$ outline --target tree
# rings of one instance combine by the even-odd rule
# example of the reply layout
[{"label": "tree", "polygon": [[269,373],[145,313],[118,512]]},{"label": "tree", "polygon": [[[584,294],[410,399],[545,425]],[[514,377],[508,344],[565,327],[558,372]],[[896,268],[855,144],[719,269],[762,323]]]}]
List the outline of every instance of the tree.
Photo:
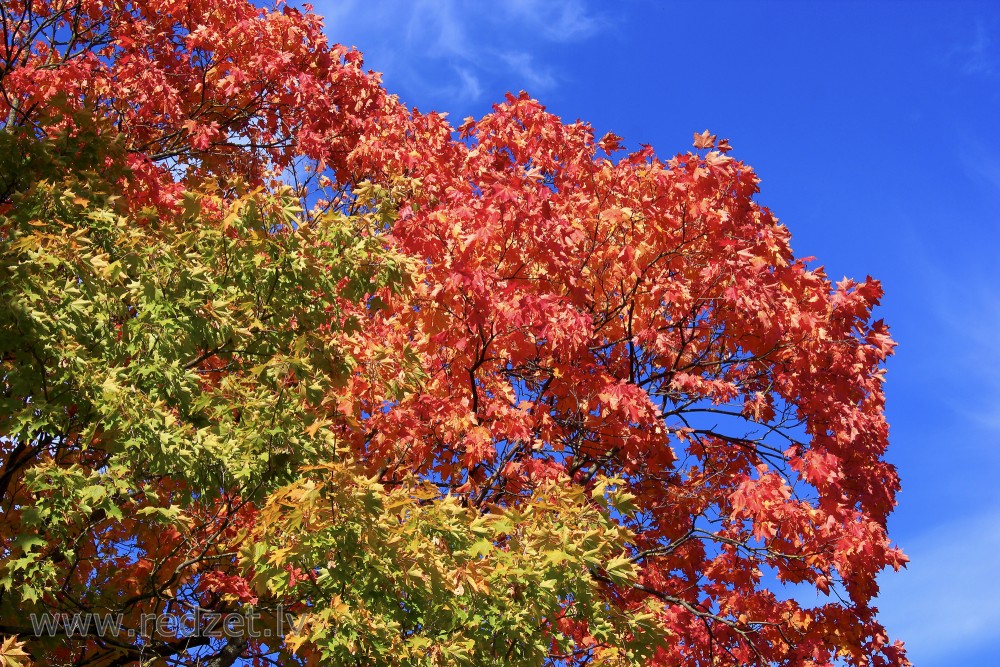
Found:
[{"label": "tree", "polygon": [[[318,17],[290,9],[264,11],[235,0],[116,2],[7,2],[2,9],[0,172],[0,349],[4,364],[0,421],[0,633],[11,637],[0,658],[70,664],[235,664],[241,655],[257,664],[649,664],[907,665],[902,644],[890,642],[872,607],[878,572],[907,562],[886,534],[899,479],[885,455],[883,363],[895,345],[871,314],[882,293],[876,280],[831,282],[790,251],[788,231],[759,203],[755,173],[709,132],[695,136],[695,150],[662,161],[648,148],[620,157],[621,139],[561,121],[522,93],[455,130],[439,115],[408,112],[350,50],[326,44]],[[266,636],[149,633],[144,617],[195,610],[259,618]],[[24,621],[30,612],[119,614],[122,632],[38,637]]]}]

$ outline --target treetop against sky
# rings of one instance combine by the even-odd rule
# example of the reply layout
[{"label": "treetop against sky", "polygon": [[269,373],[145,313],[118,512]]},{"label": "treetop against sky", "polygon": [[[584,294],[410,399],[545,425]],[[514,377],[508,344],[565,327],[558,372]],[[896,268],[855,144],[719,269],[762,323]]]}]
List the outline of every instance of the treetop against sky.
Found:
[{"label": "treetop against sky", "polygon": [[[2,345],[4,370],[0,617],[5,660],[23,648],[37,660],[134,665],[153,655],[170,664],[543,664],[908,664],[901,645],[878,621],[876,576],[908,561],[887,534],[900,478],[886,457],[885,362],[896,346],[875,310],[884,294],[878,280],[830,280],[822,267],[791,252],[789,229],[764,204],[760,178],[724,138],[699,131],[691,148],[665,155],[579,121],[566,122],[528,94],[510,94],[461,122],[413,110],[352,50],[330,41],[318,16],[294,7],[262,9],[238,0],[105,4],[88,0],[73,5],[5,3],[2,85]],[[262,612],[271,638],[134,633],[151,613],[245,614]],[[504,9],[554,44],[595,38],[605,23],[584,5],[513,3]],[[125,637],[38,637],[24,615],[83,612],[120,614]],[[286,611],[302,621],[277,638]]]}]

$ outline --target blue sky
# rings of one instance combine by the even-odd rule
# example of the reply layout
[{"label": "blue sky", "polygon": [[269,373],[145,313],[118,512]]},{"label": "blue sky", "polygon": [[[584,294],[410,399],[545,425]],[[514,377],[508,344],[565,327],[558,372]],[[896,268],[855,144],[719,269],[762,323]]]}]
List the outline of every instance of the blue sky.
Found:
[{"label": "blue sky", "polygon": [[731,140],[735,156],[754,166],[763,180],[760,198],[792,230],[795,253],[816,256],[832,278],[876,276],[888,291],[881,312],[900,345],[889,365],[888,407],[893,443],[889,455],[902,472],[903,490],[890,531],[913,559],[905,574],[883,577],[879,606],[891,631],[906,641],[917,667],[994,664],[1000,632],[1000,495],[1000,260],[1000,3],[843,2],[691,2],[548,0],[318,0],[315,11],[326,17],[331,39],[361,48],[370,67],[383,72],[387,88],[421,110],[448,111],[456,123],[467,115],[480,116],[507,91],[526,90],[566,120],[585,119],[601,133],[612,129],[632,147],[648,142],[664,157],[690,147],[692,132],[706,129]]}]

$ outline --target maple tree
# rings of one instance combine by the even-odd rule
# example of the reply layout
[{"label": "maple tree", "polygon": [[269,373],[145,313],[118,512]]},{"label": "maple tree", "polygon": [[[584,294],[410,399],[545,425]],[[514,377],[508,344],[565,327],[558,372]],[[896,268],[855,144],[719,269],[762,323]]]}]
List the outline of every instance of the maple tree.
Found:
[{"label": "maple tree", "polygon": [[[0,410],[0,661],[51,664],[295,664],[908,665],[902,645],[889,639],[873,607],[878,572],[907,562],[885,531],[899,483],[887,450],[882,364],[895,346],[872,312],[882,294],[877,280],[832,282],[790,251],[788,230],[757,202],[758,179],[715,135],[695,134],[694,150],[663,161],[649,148],[623,155],[621,139],[556,117],[522,93],[454,129],[442,115],[411,112],[385,91],[355,51],[327,43],[318,16],[286,7],[261,9],[241,0],[106,2],[99,0],[16,0],[0,5],[0,255],[0,351],[4,370]],[[147,633],[145,616],[195,610],[261,616],[267,636]],[[114,614],[121,632],[36,636],[28,614]],[[282,628],[285,610],[299,621]]]}]

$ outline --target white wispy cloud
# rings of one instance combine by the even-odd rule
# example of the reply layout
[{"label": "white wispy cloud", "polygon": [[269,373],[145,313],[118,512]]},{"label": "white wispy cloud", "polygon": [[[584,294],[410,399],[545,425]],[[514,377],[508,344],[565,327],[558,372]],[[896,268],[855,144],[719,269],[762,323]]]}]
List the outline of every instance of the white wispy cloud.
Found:
[{"label": "white wispy cloud", "polygon": [[557,78],[551,68],[540,66],[529,52],[508,52],[501,54],[502,60],[526,83],[528,88],[534,91],[546,90],[555,86],[557,82]]},{"label": "white wispy cloud", "polygon": [[[956,417],[955,422],[973,425],[995,432],[1000,430],[1000,352],[1000,295],[995,291],[999,275],[985,267],[968,266],[959,274],[953,269],[949,275],[928,253],[927,257],[914,257],[924,266],[927,314],[932,318],[932,325],[942,339],[949,341],[946,359],[934,359],[933,373],[940,375],[941,386],[949,389],[941,392],[941,402]],[[983,443],[981,447],[987,447],[997,453],[993,443]]]},{"label": "white wispy cloud", "polygon": [[469,69],[458,67],[456,71],[460,78],[461,85],[458,91],[459,96],[463,99],[470,100],[478,100],[482,94],[482,87],[478,78]]},{"label": "white wispy cloud", "polygon": [[[425,56],[455,56],[468,60],[475,50],[469,40],[467,27],[463,25],[460,9],[453,0],[419,0],[407,3],[409,15],[403,44],[422,50]],[[403,18],[407,10],[402,7],[396,7],[401,13],[397,18]]]},{"label": "white wispy cloud", "polygon": [[[965,446],[1000,457],[1000,450],[993,441],[1000,428],[1000,294],[1000,273],[992,259],[1000,249],[1000,239],[986,231],[1000,227],[1000,210],[990,206],[1000,204],[1000,162],[985,140],[975,137],[957,140],[955,162],[967,178],[960,191],[968,197],[982,197],[986,205],[968,219],[957,217],[938,227],[900,221],[899,244],[905,250],[906,266],[913,280],[906,287],[921,295],[922,329],[911,333],[915,361],[924,368],[928,390],[937,391],[939,404],[951,413],[945,419],[957,425],[990,431],[991,440]],[[942,252],[934,233],[945,233],[968,240],[968,255],[961,260]]]},{"label": "white wispy cloud", "polygon": [[592,38],[611,24],[596,1],[574,0],[512,0],[488,4],[472,0],[320,0],[315,3],[317,12],[326,17],[327,31],[332,40],[357,47],[364,52],[370,65],[384,73],[387,88],[402,94],[404,101],[410,96],[446,105],[452,101],[474,102],[500,98],[504,91],[525,89],[535,93],[551,89],[567,81],[555,67],[543,65],[542,49],[557,49]]},{"label": "white wispy cloud", "polygon": [[879,597],[880,617],[892,634],[905,639],[912,662],[926,666],[952,664],[952,656],[995,643],[1000,636],[1000,579],[996,574],[996,555],[1000,550],[1000,508],[985,513],[966,517],[948,524],[930,527],[916,539],[908,541],[906,551],[911,559],[906,571],[901,573],[888,572],[880,578],[881,593]]},{"label": "white wispy cloud", "polygon": [[946,54],[947,61],[964,75],[975,77],[989,77],[1000,71],[1000,63],[995,41],[992,35],[996,32],[997,25],[980,16],[975,18],[973,25],[965,25],[962,37],[953,44]]},{"label": "white wispy cloud", "polygon": [[992,51],[993,42],[985,23],[981,19],[976,22],[975,37],[965,50],[966,59],[962,67],[967,74],[984,74],[989,75],[994,72],[995,64]]},{"label": "white wispy cloud", "polygon": [[592,12],[583,2],[568,0],[557,2],[542,0],[509,0],[498,7],[509,16],[526,21],[545,35],[547,39],[555,41],[569,41],[586,38],[600,31],[606,24],[605,20]]}]

